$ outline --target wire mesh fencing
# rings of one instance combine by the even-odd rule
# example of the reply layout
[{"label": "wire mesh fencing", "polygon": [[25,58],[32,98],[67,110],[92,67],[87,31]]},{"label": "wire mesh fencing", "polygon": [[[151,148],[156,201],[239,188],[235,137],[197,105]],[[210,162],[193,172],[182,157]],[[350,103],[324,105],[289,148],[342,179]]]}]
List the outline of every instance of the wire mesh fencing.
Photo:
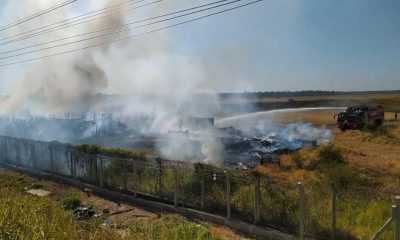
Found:
[{"label": "wire mesh fencing", "polygon": [[295,233],[298,231],[299,227],[300,210],[299,199],[299,187],[296,183],[282,182],[277,182],[267,178],[261,178],[260,191],[260,219],[263,224],[275,229],[278,229],[286,232]]},{"label": "wire mesh fencing", "polygon": [[[98,155],[92,155],[78,151],[70,145],[56,142],[41,142],[0,136],[0,162],[37,172],[58,175],[71,178],[112,190],[154,201],[160,201],[168,204],[195,209],[225,217],[239,219],[246,222],[287,232],[302,237],[308,237],[316,239],[355,239],[354,236],[359,236],[364,239],[372,235],[376,230],[373,226],[379,226],[391,213],[390,207],[393,200],[377,197],[359,196],[363,189],[356,190],[357,194],[352,194],[345,188],[337,188],[325,183],[310,183],[305,185],[292,182],[279,181],[267,176],[262,176],[251,170],[236,170],[217,167],[200,163],[189,163],[165,161],[161,159],[144,159],[139,157],[131,159]],[[394,233],[392,228],[383,236],[386,240]]]},{"label": "wire mesh fencing", "polygon": [[234,174],[230,173],[231,201],[231,206],[232,216],[235,218],[241,219],[245,221],[250,223],[255,222],[255,177],[244,174]]},{"label": "wire mesh fencing", "polygon": [[[351,235],[355,235],[362,239],[368,239],[375,234],[379,226],[383,224],[391,214],[391,206],[396,204],[393,199],[389,199],[378,196],[362,196],[359,194],[349,194],[348,192],[341,190],[336,190],[337,206],[336,209],[336,224],[337,228],[336,233],[337,238],[345,238],[349,239]],[[393,225],[379,239],[393,239],[394,231]],[[363,194],[368,195],[368,191]]]}]

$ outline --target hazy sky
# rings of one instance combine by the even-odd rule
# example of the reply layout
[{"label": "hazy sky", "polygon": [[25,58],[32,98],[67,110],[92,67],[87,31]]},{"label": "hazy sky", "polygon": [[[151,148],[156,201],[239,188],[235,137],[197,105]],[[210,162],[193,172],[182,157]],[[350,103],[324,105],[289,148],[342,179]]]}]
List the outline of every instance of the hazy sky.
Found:
[{"label": "hazy sky", "polygon": [[[395,0],[266,0],[253,6],[191,24],[168,30],[168,38],[166,55],[173,53],[197,60],[193,62],[206,71],[205,75],[208,79],[207,88],[216,91],[264,91],[287,90],[392,90],[400,89],[400,0]],[[0,68],[0,93],[10,93],[21,79],[26,66],[32,67],[35,63]],[[33,2],[37,0],[2,0],[0,4],[1,18],[1,26],[13,20],[4,4],[13,5],[23,2]],[[180,1],[168,0],[170,5],[176,2],[175,7],[196,5],[213,1],[197,0]],[[85,12],[89,7],[77,2],[73,9]],[[150,36],[131,40],[131,44],[146,41]],[[111,82],[108,92],[118,92]],[[192,77],[188,73],[187,82]],[[50,65],[52,60],[46,60]]]}]

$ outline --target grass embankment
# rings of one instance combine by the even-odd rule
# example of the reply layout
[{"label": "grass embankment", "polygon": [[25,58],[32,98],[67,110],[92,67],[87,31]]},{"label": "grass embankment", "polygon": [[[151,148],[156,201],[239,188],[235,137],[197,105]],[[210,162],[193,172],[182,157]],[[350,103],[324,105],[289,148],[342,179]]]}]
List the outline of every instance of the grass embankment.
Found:
[{"label": "grass embankment", "polygon": [[[393,197],[398,193],[400,165],[400,127],[388,127],[379,128],[368,127],[361,131],[347,131],[343,133],[338,130],[333,130],[335,136],[331,144],[316,148],[303,149],[293,154],[282,156],[282,167],[262,166],[258,169],[263,175],[268,176],[276,182],[292,182],[305,181],[308,205],[308,231],[315,236],[329,236],[331,213],[331,186],[333,182],[338,193],[338,201],[337,222],[338,228],[344,235],[340,239],[352,238],[350,235],[363,239],[369,239],[383,224],[390,216],[390,208],[393,203]],[[389,231],[382,239],[391,239],[393,231]]]},{"label": "grass embankment", "polygon": [[[85,221],[79,221],[74,219],[72,211],[63,209],[63,204],[67,198],[71,198],[70,193],[64,189],[69,187],[61,187],[53,192],[50,196],[44,197],[38,197],[26,193],[26,188],[36,188],[40,187],[49,188],[49,186],[42,186],[42,184],[49,185],[23,175],[7,171],[0,170],[0,239],[101,239],[208,239],[214,239],[209,228],[186,220],[182,217],[174,215],[160,215],[154,218],[140,218],[131,220],[128,225],[122,225],[111,227],[103,227],[104,219],[96,219]],[[74,195],[79,197],[79,192]]]}]

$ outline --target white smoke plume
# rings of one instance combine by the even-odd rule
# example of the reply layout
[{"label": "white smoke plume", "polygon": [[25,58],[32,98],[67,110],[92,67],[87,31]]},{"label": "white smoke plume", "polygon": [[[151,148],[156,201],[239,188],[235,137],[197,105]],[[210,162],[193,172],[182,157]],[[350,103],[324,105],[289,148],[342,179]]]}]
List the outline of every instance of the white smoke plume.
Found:
[{"label": "white smoke plume", "polygon": [[[151,122],[144,127],[140,127],[139,132],[157,136],[167,133],[182,117],[212,117],[223,111],[218,96],[214,93],[213,82],[230,85],[230,89],[239,92],[250,88],[246,75],[240,69],[248,63],[241,61],[234,62],[234,59],[246,59],[246,47],[228,46],[218,49],[210,46],[210,51],[198,56],[188,56],[171,47],[176,39],[167,31],[162,31],[133,40],[120,42],[52,58],[12,67],[17,73],[14,80],[20,83],[5,101],[1,102],[0,114],[17,114],[28,110],[33,115],[64,115],[68,113],[95,113],[99,114],[111,112],[122,117],[127,116],[151,116]],[[168,1],[104,18],[100,20],[59,31],[28,41],[27,45],[37,44],[50,39],[58,39],[129,22],[191,6],[187,1]],[[1,23],[8,23],[55,5],[54,0],[21,1],[7,0],[2,10]],[[71,5],[36,20],[32,24],[36,27],[122,2],[109,0],[88,0],[80,5]],[[221,142],[212,137],[201,137],[200,148],[206,162],[220,162],[223,149]],[[186,141],[169,140],[169,145],[158,147],[163,156],[173,159],[189,158],[195,150],[185,147]],[[118,104],[113,104],[103,99],[99,102],[98,95],[102,93],[120,94]],[[98,39],[63,48],[62,51],[99,43],[105,39]],[[107,38],[108,40],[152,30],[153,26]],[[28,30],[27,25],[23,24],[7,32],[8,36]],[[310,131],[302,129],[309,125],[298,128],[288,127],[285,133],[299,132],[304,133]],[[99,126],[92,125],[82,133],[93,134]],[[33,55],[38,57],[60,51],[56,49]],[[58,127],[53,135],[70,136],[62,133]],[[220,67],[219,62],[226,62],[231,68]],[[213,54],[219,51],[219,55]]]}]

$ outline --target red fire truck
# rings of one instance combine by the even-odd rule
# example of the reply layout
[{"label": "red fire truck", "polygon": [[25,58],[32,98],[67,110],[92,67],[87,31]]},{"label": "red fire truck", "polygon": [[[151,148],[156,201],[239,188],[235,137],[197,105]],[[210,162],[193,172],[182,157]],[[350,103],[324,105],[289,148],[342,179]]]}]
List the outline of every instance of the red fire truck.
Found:
[{"label": "red fire truck", "polygon": [[361,129],[367,124],[374,124],[378,126],[382,125],[384,121],[384,111],[381,105],[375,106],[369,106],[362,105],[356,106],[348,107],[345,111],[335,115],[334,118],[337,119],[337,127],[343,131],[350,129]]}]

